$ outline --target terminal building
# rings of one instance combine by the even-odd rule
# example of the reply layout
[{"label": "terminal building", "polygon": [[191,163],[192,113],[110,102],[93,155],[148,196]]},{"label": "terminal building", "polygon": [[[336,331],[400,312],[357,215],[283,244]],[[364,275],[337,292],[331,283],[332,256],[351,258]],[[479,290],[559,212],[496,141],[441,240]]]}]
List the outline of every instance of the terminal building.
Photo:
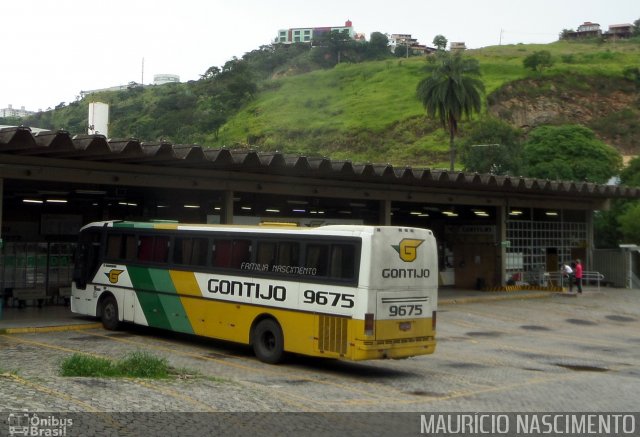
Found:
[{"label": "terminal building", "polygon": [[101,134],[72,136],[66,131],[33,132],[29,127],[0,128],[0,216],[1,222],[0,293],[54,298],[68,292],[72,269],[72,255],[79,228],[88,222],[104,220],[175,220],[187,223],[257,224],[264,221],[290,222],[303,226],[342,223],[423,227],[433,230],[439,245],[439,285],[460,288],[504,287],[508,283],[543,284],[546,272],[556,272],[560,263],[581,257],[589,270],[593,262],[593,211],[607,209],[611,199],[640,199],[640,188],[559,181],[358,163],[278,153],[259,153],[251,150],[209,149],[198,146],[108,139]]}]

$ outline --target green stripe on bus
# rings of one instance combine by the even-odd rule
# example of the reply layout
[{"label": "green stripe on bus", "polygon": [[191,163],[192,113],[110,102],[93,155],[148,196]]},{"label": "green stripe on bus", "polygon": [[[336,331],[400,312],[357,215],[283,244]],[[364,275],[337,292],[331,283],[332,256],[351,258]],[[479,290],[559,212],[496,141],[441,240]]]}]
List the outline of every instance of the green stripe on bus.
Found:
[{"label": "green stripe on bus", "polygon": [[[149,274],[154,286],[155,290],[162,292],[159,296],[159,300],[163,307],[164,311],[172,330],[187,333],[194,333],[187,315],[185,311],[172,279],[168,270],[158,269],[149,269]],[[163,293],[172,293],[171,295]]]},{"label": "green stripe on bus", "polygon": [[139,301],[149,325],[156,327],[187,333],[194,333],[193,329],[176,290],[168,270],[137,267],[129,266],[128,270]]},{"label": "green stripe on bus", "polygon": [[171,325],[168,320],[166,313],[157,293],[148,268],[129,266],[127,268],[139,302],[149,326],[167,329],[171,329]]}]

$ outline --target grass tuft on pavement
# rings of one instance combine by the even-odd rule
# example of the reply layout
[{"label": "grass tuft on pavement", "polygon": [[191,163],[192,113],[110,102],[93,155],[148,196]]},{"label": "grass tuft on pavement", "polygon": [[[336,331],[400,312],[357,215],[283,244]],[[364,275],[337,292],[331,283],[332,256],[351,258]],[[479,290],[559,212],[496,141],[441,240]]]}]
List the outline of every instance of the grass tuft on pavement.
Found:
[{"label": "grass tuft on pavement", "polygon": [[105,358],[86,355],[77,353],[63,360],[60,365],[60,375],[65,376],[94,377],[123,377],[160,379],[169,377],[169,368],[166,359],[156,357],[145,352],[132,352],[119,360],[115,361]]}]

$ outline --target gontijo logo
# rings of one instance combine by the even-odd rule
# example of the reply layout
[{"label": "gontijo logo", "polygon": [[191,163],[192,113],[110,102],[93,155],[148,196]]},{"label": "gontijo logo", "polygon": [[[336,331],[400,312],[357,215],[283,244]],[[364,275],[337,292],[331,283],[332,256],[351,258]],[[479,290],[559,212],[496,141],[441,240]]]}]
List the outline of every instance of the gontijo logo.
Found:
[{"label": "gontijo logo", "polygon": [[400,241],[399,245],[392,245],[393,248],[398,252],[400,259],[406,262],[413,262],[417,257],[417,248],[425,241],[420,239],[404,239]]},{"label": "gontijo logo", "polygon": [[119,275],[125,271],[123,270],[117,269],[113,269],[106,273],[105,274],[110,282],[114,284],[118,282]]}]

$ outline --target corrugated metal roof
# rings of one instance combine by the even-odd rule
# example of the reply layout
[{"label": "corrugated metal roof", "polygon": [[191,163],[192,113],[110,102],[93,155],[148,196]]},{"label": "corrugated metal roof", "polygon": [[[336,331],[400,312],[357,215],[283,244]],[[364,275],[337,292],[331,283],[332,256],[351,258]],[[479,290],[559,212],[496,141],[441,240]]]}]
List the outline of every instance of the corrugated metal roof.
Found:
[{"label": "corrugated metal roof", "polygon": [[272,152],[264,153],[250,150],[212,149],[194,145],[171,144],[167,142],[145,143],[135,139],[107,139],[101,135],[71,135],[64,130],[54,131],[33,132],[27,127],[0,128],[0,154],[26,155],[57,159],[136,164],[231,171],[328,179],[347,182],[354,181],[402,186],[454,188],[475,191],[483,191],[540,194],[574,195],[584,197],[613,198],[640,198],[640,188],[597,184],[589,182],[555,181],[540,179],[448,171],[439,169],[400,167],[394,167],[389,164],[355,164],[349,161],[332,160],[328,158],[310,157]]}]

